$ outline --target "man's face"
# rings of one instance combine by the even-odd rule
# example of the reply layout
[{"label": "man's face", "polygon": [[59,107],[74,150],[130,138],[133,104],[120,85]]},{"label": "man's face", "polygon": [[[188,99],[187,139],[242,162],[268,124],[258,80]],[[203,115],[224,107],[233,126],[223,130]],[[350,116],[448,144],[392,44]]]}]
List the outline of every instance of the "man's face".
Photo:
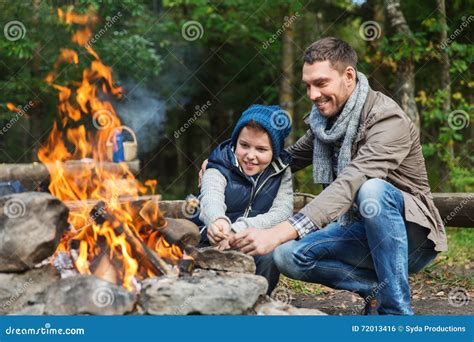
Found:
[{"label": "man's face", "polygon": [[327,118],[331,117],[339,113],[355,87],[356,79],[356,73],[353,67],[348,66],[342,73],[332,67],[329,61],[323,61],[312,63],[314,64],[304,63],[303,67],[302,82],[307,86],[307,95],[317,107],[321,115]]}]

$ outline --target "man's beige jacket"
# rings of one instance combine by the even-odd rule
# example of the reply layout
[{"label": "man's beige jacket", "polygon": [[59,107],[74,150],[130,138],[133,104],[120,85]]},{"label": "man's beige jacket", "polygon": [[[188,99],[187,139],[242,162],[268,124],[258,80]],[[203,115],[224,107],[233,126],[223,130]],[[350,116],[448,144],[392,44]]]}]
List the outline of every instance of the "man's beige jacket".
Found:
[{"label": "man's beige jacket", "polygon": [[[359,189],[366,180],[373,178],[377,178],[387,181],[402,191],[405,205],[405,220],[430,229],[428,236],[435,244],[435,251],[447,251],[447,241],[443,222],[437,209],[434,204],[430,189],[418,131],[413,123],[395,101],[381,93],[370,89],[362,111],[360,128],[352,147],[352,160],[338,177],[328,186],[312,201],[305,206],[301,211],[319,227],[323,227],[336,219],[352,206]],[[314,133],[309,128],[305,135],[292,146],[287,149],[293,158],[292,168],[294,172],[312,164],[313,159]]]}]

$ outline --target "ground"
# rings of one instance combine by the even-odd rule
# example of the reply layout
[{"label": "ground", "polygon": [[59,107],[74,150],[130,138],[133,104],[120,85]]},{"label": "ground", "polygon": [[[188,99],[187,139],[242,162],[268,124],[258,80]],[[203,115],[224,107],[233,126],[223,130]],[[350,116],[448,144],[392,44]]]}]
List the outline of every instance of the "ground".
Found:
[{"label": "ground", "polygon": [[[473,253],[474,239],[474,229],[448,229],[447,233],[448,237],[449,251],[440,254],[432,264],[424,270],[416,274],[410,276],[410,284],[412,292],[412,307],[416,315],[474,315],[474,257]],[[336,290],[320,285],[301,282],[282,277],[278,286],[280,299],[288,302],[297,307],[318,309],[330,315],[359,315],[364,305],[362,299],[356,294],[342,290]]]}]

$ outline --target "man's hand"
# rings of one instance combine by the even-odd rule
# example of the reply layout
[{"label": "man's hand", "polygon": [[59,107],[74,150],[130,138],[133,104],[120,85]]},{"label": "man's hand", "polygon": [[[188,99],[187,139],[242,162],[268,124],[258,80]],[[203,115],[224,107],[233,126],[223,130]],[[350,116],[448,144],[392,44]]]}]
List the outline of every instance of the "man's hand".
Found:
[{"label": "man's hand", "polygon": [[229,243],[231,248],[240,250],[242,252],[252,256],[263,255],[270,253],[277,247],[283,243],[297,238],[297,232],[288,221],[284,221],[276,226],[266,229],[249,228],[239,233],[232,235],[229,239]]},{"label": "man's hand", "polygon": [[212,245],[216,245],[217,244],[223,240],[228,238],[230,234],[231,230],[231,227],[228,221],[224,219],[218,219],[215,221],[208,227],[207,232],[208,238]]},{"label": "man's hand", "polygon": [[216,245],[217,249],[221,251],[227,250],[231,248],[229,244],[229,239],[223,239]]},{"label": "man's hand", "polygon": [[202,180],[203,174],[205,171],[207,167],[208,161],[208,159],[205,159],[202,164],[199,172],[198,179],[198,187],[201,187]]}]

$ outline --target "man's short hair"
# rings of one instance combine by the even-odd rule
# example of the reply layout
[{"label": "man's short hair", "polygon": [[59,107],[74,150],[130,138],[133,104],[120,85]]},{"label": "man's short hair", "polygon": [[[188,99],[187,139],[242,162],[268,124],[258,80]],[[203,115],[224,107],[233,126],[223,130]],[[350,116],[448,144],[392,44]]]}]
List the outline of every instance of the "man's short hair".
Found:
[{"label": "man's short hair", "polygon": [[333,68],[341,72],[345,70],[347,66],[352,66],[356,71],[357,59],[358,61],[357,54],[353,48],[346,42],[340,39],[333,37],[325,37],[313,43],[305,50],[303,58],[304,62],[311,64],[315,62],[319,62],[328,60]]}]

